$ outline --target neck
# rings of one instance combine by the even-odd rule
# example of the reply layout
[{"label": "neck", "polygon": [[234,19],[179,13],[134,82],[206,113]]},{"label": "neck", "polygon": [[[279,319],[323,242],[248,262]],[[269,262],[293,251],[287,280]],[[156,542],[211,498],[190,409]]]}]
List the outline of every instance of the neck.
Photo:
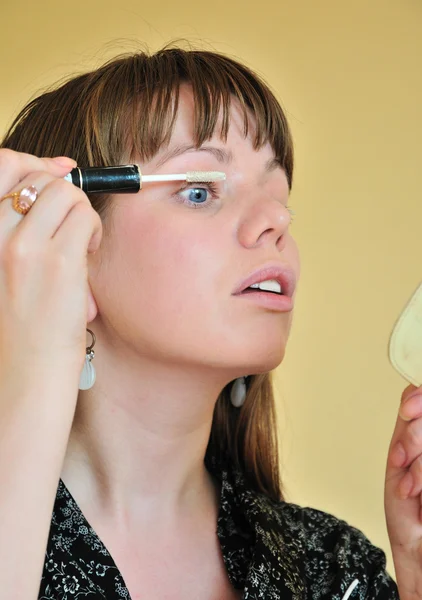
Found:
[{"label": "neck", "polygon": [[62,479],[79,501],[95,505],[104,516],[123,528],[128,527],[135,521],[168,523],[179,521],[181,517],[202,511],[217,514],[220,495],[220,485],[205,468],[204,459],[211,429],[214,407],[219,394],[227,381],[208,378],[196,368],[191,372],[176,366],[159,367],[138,359],[134,367],[127,359],[119,364],[114,355],[112,362],[107,360],[107,353],[102,350],[100,362],[96,366],[98,379],[92,389],[80,392],[62,472]]}]

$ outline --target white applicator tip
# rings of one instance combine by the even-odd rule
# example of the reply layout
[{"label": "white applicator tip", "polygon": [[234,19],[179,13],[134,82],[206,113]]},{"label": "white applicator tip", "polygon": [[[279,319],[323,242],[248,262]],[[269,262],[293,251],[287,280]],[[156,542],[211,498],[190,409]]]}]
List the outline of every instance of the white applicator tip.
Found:
[{"label": "white applicator tip", "polygon": [[186,173],[186,181],[190,183],[204,183],[217,181],[221,181],[226,179],[226,175],[224,172],[214,171],[209,172],[203,171],[192,171]]}]

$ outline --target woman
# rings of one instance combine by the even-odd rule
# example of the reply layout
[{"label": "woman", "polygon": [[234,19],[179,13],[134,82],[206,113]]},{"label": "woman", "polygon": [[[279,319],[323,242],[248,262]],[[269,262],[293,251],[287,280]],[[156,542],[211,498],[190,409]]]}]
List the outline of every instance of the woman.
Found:
[{"label": "woman", "polygon": [[[10,598],[205,599],[399,598],[397,586],[385,569],[385,554],[356,529],[327,513],[285,502],[279,474],[274,400],[270,372],[282,362],[289,334],[300,271],[299,254],[290,230],[291,217],[288,202],[293,172],[292,142],[284,112],[267,86],[245,66],[212,52],[167,48],[151,56],[141,53],[118,58],[92,72],[73,78],[30,102],[12,124],[0,149],[1,312],[0,447],[1,494],[1,587]],[[63,178],[73,167],[106,166],[139,162],[143,175],[222,170],[227,179],[207,185],[175,181],[145,184],[137,194],[87,195]],[[399,555],[406,578],[399,592],[408,593],[410,554]],[[247,286],[272,279],[273,292],[243,291]],[[95,365],[96,377],[83,386],[82,377]],[[19,213],[19,201],[28,203]]]}]

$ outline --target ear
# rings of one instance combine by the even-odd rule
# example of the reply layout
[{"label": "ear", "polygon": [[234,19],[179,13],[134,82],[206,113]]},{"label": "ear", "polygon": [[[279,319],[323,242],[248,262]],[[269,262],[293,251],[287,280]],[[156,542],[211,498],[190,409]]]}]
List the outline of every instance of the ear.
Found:
[{"label": "ear", "polygon": [[87,323],[89,323],[93,321],[96,317],[98,313],[98,307],[95,300],[94,296],[93,296],[89,282],[88,283],[88,304],[87,319]]}]

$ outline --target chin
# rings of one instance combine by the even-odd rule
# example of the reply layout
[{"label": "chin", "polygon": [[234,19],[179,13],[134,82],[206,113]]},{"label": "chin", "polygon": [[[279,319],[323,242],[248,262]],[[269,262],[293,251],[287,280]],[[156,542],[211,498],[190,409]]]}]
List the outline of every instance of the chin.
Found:
[{"label": "chin", "polygon": [[267,347],[266,351],[261,353],[251,352],[247,358],[245,356],[245,373],[256,374],[266,373],[275,369],[282,363],[285,355],[285,346],[283,345],[275,349],[271,352],[269,352]]}]

